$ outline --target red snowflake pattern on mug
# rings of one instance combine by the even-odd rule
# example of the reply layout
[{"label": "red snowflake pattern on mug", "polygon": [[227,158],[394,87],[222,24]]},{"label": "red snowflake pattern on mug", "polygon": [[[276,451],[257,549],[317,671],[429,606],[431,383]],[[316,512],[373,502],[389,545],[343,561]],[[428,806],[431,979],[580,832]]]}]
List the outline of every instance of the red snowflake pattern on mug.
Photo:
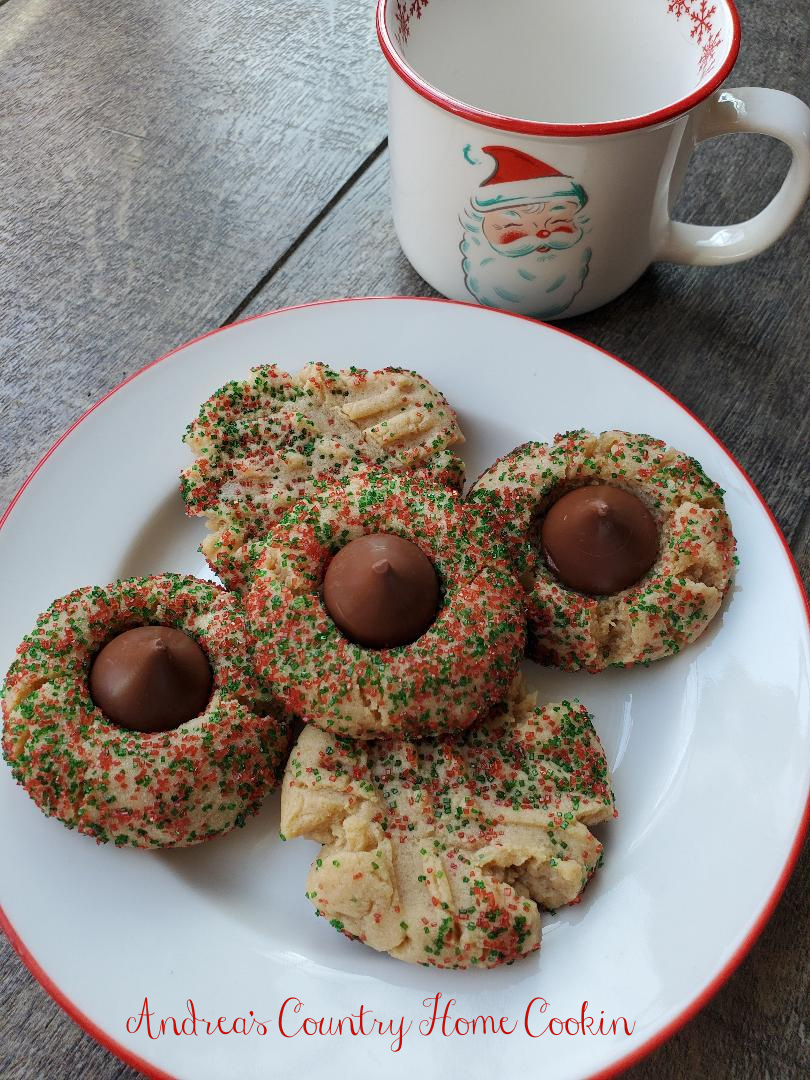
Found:
[{"label": "red snowflake pattern on mug", "polygon": [[717,11],[716,4],[708,0],[666,0],[668,13],[674,15],[676,20],[680,20],[683,15],[687,27],[691,21],[690,38],[700,49],[698,57],[698,79],[703,80],[715,67],[717,63],[716,54],[723,43],[722,30],[716,30],[712,21]]},{"label": "red snowflake pattern on mug", "polygon": [[[684,17],[687,27],[691,23],[690,37],[700,49],[698,57],[698,79],[704,79],[716,66],[716,54],[722,43],[722,32],[716,31],[712,21],[717,11],[717,5],[710,0],[663,0],[667,5],[666,10],[678,20]],[[395,29],[394,36],[401,50],[403,51],[411,38],[411,19],[421,20],[424,12],[429,6],[429,0],[397,0],[394,12]]]},{"label": "red snowflake pattern on mug", "polygon": [[701,77],[705,77],[716,65],[716,58],[715,54],[721,43],[721,35],[719,31],[706,38],[702,48],[699,65],[700,73]]},{"label": "red snowflake pattern on mug", "polygon": [[691,0],[671,0],[668,4],[667,11],[674,14],[676,19],[680,19],[681,15],[688,15],[690,12],[690,8]]},{"label": "red snowflake pattern on mug", "polygon": [[410,34],[409,22],[410,18],[407,4],[398,0],[396,5],[395,16],[398,28],[396,32],[397,40],[401,47],[407,44]]},{"label": "red snowflake pattern on mug", "polygon": [[410,21],[413,16],[420,21],[424,9],[428,7],[429,0],[413,0],[409,3],[405,0],[397,0],[395,12],[395,18],[397,25],[395,36],[401,49],[408,43],[410,36]]},{"label": "red snowflake pattern on mug", "polygon": [[698,44],[702,44],[704,36],[709,36],[712,31],[712,25],[711,18],[716,12],[716,5],[709,6],[708,0],[698,0],[697,6],[689,11],[689,17],[693,24],[690,36],[695,39]]}]

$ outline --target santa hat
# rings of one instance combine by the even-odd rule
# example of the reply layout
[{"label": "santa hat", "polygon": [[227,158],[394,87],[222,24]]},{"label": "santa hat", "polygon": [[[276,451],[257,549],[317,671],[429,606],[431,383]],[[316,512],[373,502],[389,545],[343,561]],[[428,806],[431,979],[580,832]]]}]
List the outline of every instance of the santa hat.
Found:
[{"label": "santa hat", "polygon": [[489,145],[481,149],[495,159],[495,168],[481,184],[472,198],[473,207],[481,212],[525,204],[543,202],[555,197],[576,197],[583,206],[586,200],[584,190],[570,177],[526,153],[511,147]]}]

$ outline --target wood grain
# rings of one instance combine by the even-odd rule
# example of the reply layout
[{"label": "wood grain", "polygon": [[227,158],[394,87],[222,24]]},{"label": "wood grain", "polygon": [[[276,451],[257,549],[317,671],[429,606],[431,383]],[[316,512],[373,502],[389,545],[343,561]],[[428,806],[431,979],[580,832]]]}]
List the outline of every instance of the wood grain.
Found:
[{"label": "wood grain", "polygon": [[18,444],[7,428],[0,443],[0,501],[8,500],[32,464],[77,414],[133,370],[189,338],[223,323],[385,137],[384,63],[375,44],[369,8],[352,0],[195,2],[75,0],[69,4],[11,0],[0,14],[0,409],[26,437]]},{"label": "wood grain", "polygon": [[[39,0],[0,1],[0,506],[8,499],[46,447],[84,408],[141,364],[234,315],[331,296],[399,293],[431,295],[399,251],[389,218],[386,179],[383,65],[372,39],[371,3],[348,0],[199,1],[155,0],[54,4]],[[562,325],[643,369],[692,408],[735,453],[769,502],[810,577],[810,504],[808,500],[808,317],[810,313],[810,214],[771,250],[752,262],[716,271],[656,266],[611,306]],[[740,969],[694,1021],[627,1075],[635,1080],[798,1080],[810,1073],[806,1012],[810,979],[810,857],[805,853],[772,920]],[[3,939],[0,943],[0,1076],[13,1080],[91,1077],[95,1080],[132,1080],[137,1076],[75,1026],[40,989]],[[786,154],[771,140],[750,135],[704,145],[696,156],[679,209],[691,221],[735,220],[761,209],[785,169]],[[732,81],[807,93],[808,6],[802,0],[748,0],[740,5],[744,45]],[[684,912],[685,928],[700,915],[698,909]]]}]

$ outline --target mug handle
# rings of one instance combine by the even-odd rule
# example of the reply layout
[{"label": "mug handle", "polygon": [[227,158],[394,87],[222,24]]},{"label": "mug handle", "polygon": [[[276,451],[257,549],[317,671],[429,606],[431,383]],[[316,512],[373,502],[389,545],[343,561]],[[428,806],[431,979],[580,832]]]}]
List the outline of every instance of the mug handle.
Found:
[{"label": "mug handle", "polygon": [[748,259],[758,254],[778,240],[797,216],[810,192],[810,108],[794,96],[774,89],[745,87],[717,92],[696,114],[695,143],[733,132],[753,132],[773,136],[786,144],[792,151],[792,162],[780,189],[766,207],[754,217],[737,224],[722,226],[703,226],[670,221],[655,260],[702,266],[724,265]]}]

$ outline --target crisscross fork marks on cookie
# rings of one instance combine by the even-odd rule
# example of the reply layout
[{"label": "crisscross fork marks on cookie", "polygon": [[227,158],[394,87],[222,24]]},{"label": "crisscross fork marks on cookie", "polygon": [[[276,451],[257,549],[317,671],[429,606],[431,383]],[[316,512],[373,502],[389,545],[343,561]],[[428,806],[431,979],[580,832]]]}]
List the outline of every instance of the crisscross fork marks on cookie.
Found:
[{"label": "crisscross fork marks on cookie", "polygon": [[535,709],[519,683],[510,707],[460,737],[356,744],[308,726],[302,733],[288,763],[282,788],[282,832],[286,837],[305,836],[323,843],[307,880],[307,897],[338,931],[403,960],[445,967],[496,966],[540,947],[539,906],[554,908],[575,901],[601,860],[602,847],[589,828],[615,815],[607,763],[587,711],[576,703],[564,702]]}]

